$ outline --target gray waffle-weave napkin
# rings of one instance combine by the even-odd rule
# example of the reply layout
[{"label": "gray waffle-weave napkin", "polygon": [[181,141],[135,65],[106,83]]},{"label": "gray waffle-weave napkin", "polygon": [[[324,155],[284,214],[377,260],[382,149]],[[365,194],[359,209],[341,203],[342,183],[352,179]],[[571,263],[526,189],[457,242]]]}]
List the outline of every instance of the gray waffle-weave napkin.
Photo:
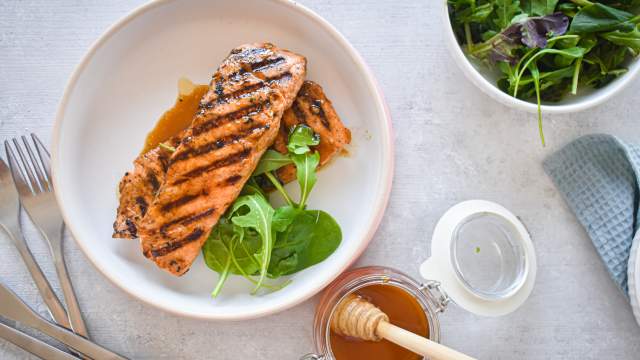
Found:
[{"label": "gray waffle-weave napkin", "polygon": [[547,158],[544,162],[545,171],[553,180],[580,222],[584,227],[605,264],[612,278],[621,290],[628,295],[627,280],[627,267],[631,246],[637,234],[639,218],[638,210],[640,191],[638,184],[640,164],[640,147],[622,142],[614,136],[602,134],[595,134],[582,137],[570,143],[560,150]]}]

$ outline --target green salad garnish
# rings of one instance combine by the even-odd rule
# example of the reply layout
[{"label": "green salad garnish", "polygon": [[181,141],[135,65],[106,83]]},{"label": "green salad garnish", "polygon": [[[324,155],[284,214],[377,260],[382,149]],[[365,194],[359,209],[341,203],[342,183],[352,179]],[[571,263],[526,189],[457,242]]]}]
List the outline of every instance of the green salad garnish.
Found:
[{"label": "green salad garnish", "polygon": [[628,70],[626,66],[630,59],[636,57],[640,49],[640,33],[638,29],[640,0],[611,0],[601,1],[579,0],[448,0],[451,22],[458,39],[468,56],[476,59],[499,71],[501,76],[497,82],[498,88],[514,97],[526,100],[534,100],[538,105],[538,119],[540,135],[543,145],[542,117],[540,106],[543,101],[550,102],[558,101],[569,95],[575,95],[579,88],[601,88]]},{"label": "green salad garnish", "polygon": [[[318,145],[319,137],[308,126],[300,125],[293,128],[289,136],[288,153],[283,154],[270,149],[264,154],[256,168],[250,181],[246,183],[240,195],[213,229],[203,248],[206,265],[220,275],[212,294],[215,298],[220,293],[229,275],[241,275],[254,285],[252,294],[256,294],[260,289],[275,291],[287,285],[291,281],[287,280],[275,283],[268,283],[283,276],[293,274],[323,261],[337,249],[342,239],[341,229],[335,220],[327,213],[319,210],[308,210],[306,204],[310,193],[316,182],[316,171],[320,158],[318,152],[312,152],[310,146]],[[274,171],[288,164],[295,164],[297,179],[300,189],[300,199],[295,203],[275,175]],[[286,205],[274,209],[269,201],[269,197],[258,184],[258,177],[265,177],[286,201]]]}]

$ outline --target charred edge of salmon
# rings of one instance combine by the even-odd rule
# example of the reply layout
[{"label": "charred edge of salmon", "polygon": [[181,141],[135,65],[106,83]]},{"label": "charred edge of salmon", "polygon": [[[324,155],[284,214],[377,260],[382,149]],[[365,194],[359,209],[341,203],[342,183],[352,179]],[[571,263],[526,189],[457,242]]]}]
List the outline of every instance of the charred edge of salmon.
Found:
[{"label": "charred edge of salmon", "polygon": [[[304,103],[308,107],[307,110],[312,114],[318,117],[321,123],[328,132],[332,130],[330,122],[324,109],[324,105],[332,107],[332,105],[326,97],[322,88],[318,85],[310,81],[306,81],[303,86],[296,99],[292,108],[296,117],[300,123],[307,124],[307,117],[304,111],[300,107],[300,103]],[[316,90],[320,93],[313,94]],[[338,117],[336,120],[341,121]]]}]

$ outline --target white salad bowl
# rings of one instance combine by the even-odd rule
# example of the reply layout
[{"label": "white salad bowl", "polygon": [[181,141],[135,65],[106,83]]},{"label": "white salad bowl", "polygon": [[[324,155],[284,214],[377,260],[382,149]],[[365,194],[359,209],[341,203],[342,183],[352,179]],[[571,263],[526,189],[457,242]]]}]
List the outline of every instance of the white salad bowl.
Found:
[{"label": "white salad bowl", "polygon": [[[490,69],[486,65],[472,61],[465,54],[456,37],[452,28],[447,4],[447,0],[439,0],[439,4],[445,41],[455,62],[469,80],[485,93],[502,104],[514,108],[534,113],[539,110],[536,103],[515,98],[497,88],[496,81],[500,75],[498,71]],[[569,95],[559,102],[542,102],[541,109],[543,113],[550,114],[571,113],[585,110],[602,103],[616,94],[633,81],[640,70],[640,62],[636,57],[628,66],[628,72],[613,81],[601,89],[578,89],[577,95]]]},{"label": "white salad bowl", "polygon": [[[143,301],[175,314],[204,319],[237,320],[263,316],[287,309],[313,296],[351,265],[368,245],[381,219],[388,200],[393,174],[393,148],[390,116],[382,95],[371,72],[356,51],[338,31],[318,15],[295,2],[282,0],[167,0],[154,1],[139,8],[115,24],[93,45],[72,75],[61,102],[55,125],[52,149],[52,166],[57,198],[69,229],[85,254],[101,273],[125,291]],[[145,137],[162,113],[173,105],[177,94],[177,80],[184,76],[198,83],[208,83],[213,73],[232,48],[245,43],[264,41],[303,54],[308,58],[308,78],[322,85],[346,125],[352,130],[353,139],[348,156],[337,158],[318,174],[318,181],[309,201],[309,208],[325,210],[334,216],[342,228],[343,240],[336,252],[323,262],[292,276],[292,283],[280,291],[256,296],[249,295],[251,284],[239,277],[230,278],[218,299],[210,296],[219,275],[207,268],[200,255],[188,273],[181,277],[173,277],[142,256],[138,240],[112,239],[112,224],[116,215],[118,182],[142,148]],[[289,186],[295,192],[295,183]]]}]

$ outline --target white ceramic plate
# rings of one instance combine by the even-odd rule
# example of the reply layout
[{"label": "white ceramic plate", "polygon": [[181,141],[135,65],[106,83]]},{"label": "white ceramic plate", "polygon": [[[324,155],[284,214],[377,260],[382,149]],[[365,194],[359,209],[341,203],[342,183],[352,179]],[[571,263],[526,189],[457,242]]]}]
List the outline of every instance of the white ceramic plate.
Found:
[{"label": "white ceramic plate", "polygon": [[[393,175],[393,151],[390,116],[372,74],[354,49],[337,30],[317,15],[297,3],[283,0],[205,0],[171,1],[152,2],[136,10],[109,29],[89,51],[72,76],[60,106],[53,137],[53,170],[57,197],[69,228],[85,254],[106,277],[135,297],[173,313],[206,319],[237,320],[267,315],[294,306],[315,294],[347,268],[365,249],[377,228],[387,202]],[[262,296],[249,296],[250,285],[242,278],[234,278],[228,281],[220,298],[212,299],[210,294],[218,275],[209,270],[200,257],[185,276],[177,278],[162,271],[141,255],[138,242],[110,238],[117,205],[116,188],[120,179],[140,150],[146,135],[158,118],[175,101],[177,80],[183,75],[199,83],[207,83],[219,64],[233,47],[244,43],[266,41],[302,54],[308,58],[308,78],[321,84],[346,124],[353,131],[353,144],[348,157],[338,159],[320,173],[318,182],[310,200],[310,207],[326,210],[336,218],[343,230],[343,242],[337,251],[324,262],[293,276],[293,283],[281,291]]]}]

